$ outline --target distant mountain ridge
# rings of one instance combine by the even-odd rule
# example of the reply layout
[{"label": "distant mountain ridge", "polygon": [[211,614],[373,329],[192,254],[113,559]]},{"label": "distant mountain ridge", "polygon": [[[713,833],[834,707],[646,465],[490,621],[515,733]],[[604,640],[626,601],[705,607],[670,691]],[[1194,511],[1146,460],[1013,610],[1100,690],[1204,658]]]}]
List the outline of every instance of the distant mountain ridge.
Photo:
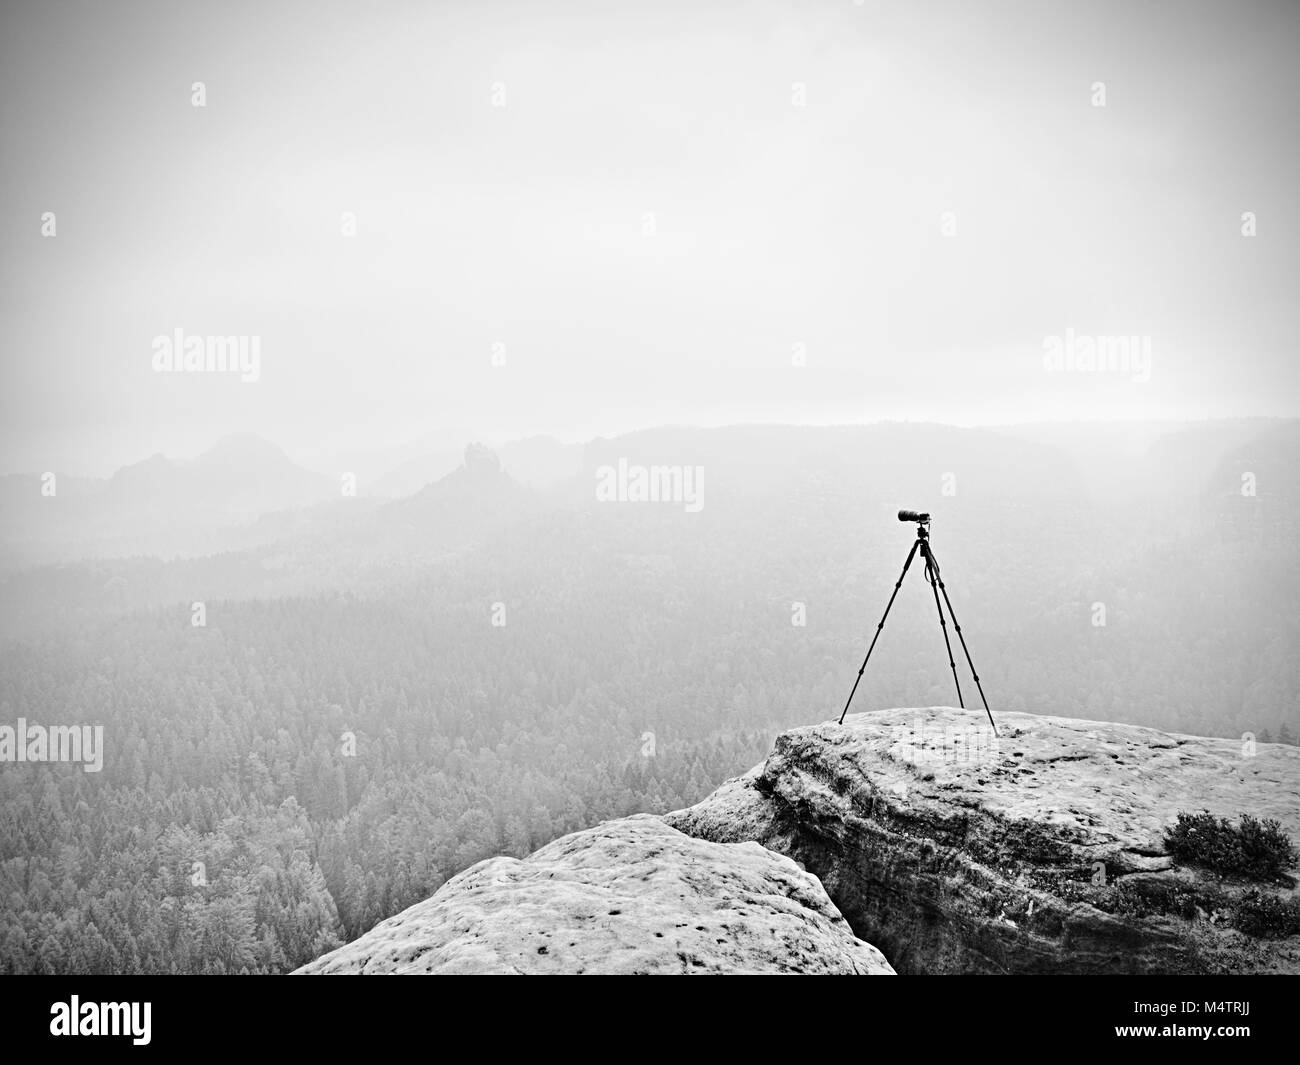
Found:
[{"label": "distant mountain ridge", "polygon": [[483,444],[472,443],[466,447],[461,466],[408,497],[384,504],[378,511],[378,520],[383,529],[400,532],[414,548],[459,546],[481,535],[524,519],[536,511],[536,497],[503,470],[500,458]]},{"label": "distant mountain ridge", "polygon": [[[495,449],[504,470],[523,485],[535,489],[546,489],[576,474],[581,466],[582,445],[565,444],[551,436],[533,436],[509,442]],[[453,472],[463,464],[463,453],[454,451],[437,451],[406,461],[370,482],[366,491],[379,496],[394,498],[413,495],[422,488]]]},{"label": "distant mountain ridge", "polygon": [[403,506],[380,507],[379,529],[405,526],[434,534],[414,545],[444,547],[510,523],[514,505],[525,518],[541,506],[585,509],[593,505],[600,468],[624,461],[649,467],[676,464],[706,471],[703,521],[713,521],[729,502],[784,496],[816,508],[830,495],[846,495],[863,506],[845,510],[842,520],[860,522],[898,505],[945,509],[954,523],[973,502],[998,500],[1008,505],[1030,497],[1064,521],[1085,522],[1105,506],[1157,527],[1213,522],[1231,534],[1251,516],[1220,504],[1223,498],[1240,495],[1243,473],[1255,472],[1271,529],[1288,529],[1300,490],[1290,459],[1300,422],[1282,419],[1244,420],[1145,426],[1033,426],[968,429],[942,425],[883,423],[861,426],[735,426],[716,428],[658,427],[574,446],[541,436],[512,442],[497,450],[499,485],[464,477],[464,455],[432,455],[369,482],[359,477],[350,495],[346,473],[319,473],[294,462],[281,447],[253,434],[228,435],[191,461],[156,455],[121,468],[108,480],[57,476],[58,494],[46,495],[41,475],[0,476],[0,569],[92,558],[199,557],[307,536],[317,552],[328,549],[337,527],[350,525],[386,497]]},{"label": "distant mountain ridge", "polygon": [[246,433],[223,437],[192,461],[172,461],[158,453],[139,463],[119,469],[109,481],[109,499],[119,503],[142,502],[160,508],[199,506],[207,510],[223,511],[247,518],[271,511],[308,505],[339,496],[339,486],[329,478],[296,465],[281,448],[259,436]]},{"label": "distant mountain ridge", "polygon": [[232,538],[225,534],[228,529],[249,525],[267,514],[303,508],[340,498],[339,482],[294,463],[280,447],[254,434],[237,434],[222,438],[192,461],[172,460],[160,453],[120,468],[108,479],[63,478],[55,474],[52,495],[41,491],[45,478],[26,476],[4,478],[0,486],[4,507],[0,536],[10,563],[58,561],[69,557],[151,555],[167,557],[213,553],[257,538],[248,534]]}]

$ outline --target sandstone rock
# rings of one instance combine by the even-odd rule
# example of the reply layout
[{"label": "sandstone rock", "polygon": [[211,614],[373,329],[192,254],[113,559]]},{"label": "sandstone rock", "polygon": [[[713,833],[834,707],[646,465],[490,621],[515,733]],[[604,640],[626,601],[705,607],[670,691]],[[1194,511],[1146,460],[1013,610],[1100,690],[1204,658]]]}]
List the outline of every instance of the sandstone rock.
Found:
[{"label": "sandstone rock", "polygon": [[[1276,818],[1300,842],[1300,748],[1262,743],[1251,757],[1239,741],[1168,734],[1136,726],[1010,713],[997,714],[1002,738],[995,743],[983,712],[933,708],[871,713],[784,733],[764,765],[724,785],[697,806],[666,816],[680,830],[713,841],[753,840],[793,858],[817,876],[859,936],[877,945],[900,973],[1300,972],[1300,936],[1266,940],[1237,931],[1227,917],[1250,885],[1177,864],[1164,852],[1163,833],[1181,811]],[[1275,898],[1295,898],[1295,889],[1272,884],[1262,890]]]},{"label": "sandstone rock", "polygon": [[306,974],[363,973],[830,973],[889,974],[893,971],[873,946],[857,940],[816,879],[787,859],[752,843],[718,844],[686,836],[649,814],[609,822],[556,840],[523,860],[500,857],[481,862],[448,881],[432,897],[383,922],[357,940],[297,970]]}]

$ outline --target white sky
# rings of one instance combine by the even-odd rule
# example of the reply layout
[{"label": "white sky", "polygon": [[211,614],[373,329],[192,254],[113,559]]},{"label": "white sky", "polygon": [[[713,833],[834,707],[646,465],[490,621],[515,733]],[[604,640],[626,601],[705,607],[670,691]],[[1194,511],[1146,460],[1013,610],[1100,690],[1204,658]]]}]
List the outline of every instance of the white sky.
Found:
[{"label": "white sky", "polygon": [[[972,424],[1033,420],[1297,414],[1300,236],[1296,213],[1299,4],[1153,3],[545,2],[528,3],[40,3],[0,15],[0,359],[0,472],[45,470],[101,474],[154,452],[192,455],[230,431],[258,431],[299,457],[414,440],[506,439],[544,431],[573,440],[665,422],[927,420]],[[179,327],[196,334],[258,334],[262,339],[261,380],[153,373],[151,338]],[[1151,336],[1152,378],[1043,372],[1043,338],[1074,332]],[[358,236],[340,236],[341,212],[357,212]],[[1241,212],[1256,212],[1258,237],[1241,237]],[[190,84],[206,82],[207,108],[190,106]],[[43,211],[56,211],[58,237],[40,236]],[[1092,82],[1106,82],[1107,107],[1091,106]],[[943,211],[956,213],[956,236],[940,235]],[[505,343],[506,366],[491,366],[492,343]],[[791,366],[792,345],[805,344],[807,366]],[[505,84],[506,107],[492,107],[493,83]],[[806,85],[806,107],[793,106],[794,82]]]}]

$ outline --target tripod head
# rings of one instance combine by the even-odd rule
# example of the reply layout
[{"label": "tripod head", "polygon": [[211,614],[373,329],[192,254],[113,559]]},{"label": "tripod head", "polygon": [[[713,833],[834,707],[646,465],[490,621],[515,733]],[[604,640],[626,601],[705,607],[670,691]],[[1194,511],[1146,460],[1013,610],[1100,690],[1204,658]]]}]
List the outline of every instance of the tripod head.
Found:
[{"label": "tripod head", "polygon": [[917,533],[919,539],[928,539],[928,528],[931,518],[929,512],[920,512],[908,510],[900,510],[897,515],[899,522],[916,522],[918,526]]}]

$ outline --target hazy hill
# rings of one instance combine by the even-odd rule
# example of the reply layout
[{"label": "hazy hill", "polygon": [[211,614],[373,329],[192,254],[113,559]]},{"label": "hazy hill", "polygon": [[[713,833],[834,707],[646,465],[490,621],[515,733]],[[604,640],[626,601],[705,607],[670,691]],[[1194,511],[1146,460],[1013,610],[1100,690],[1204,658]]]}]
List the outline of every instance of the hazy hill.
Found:
[{"label": "hazy hill", "polygon": [[[207,554],[262,541],[245,528],[263,514],[297,509],[341,497],[339,483],[294,464],[281,448],[253,434],[240,434],[220,439],[213,447],[191,461],[176,461],[159,454],[119,469],[107,480],[58,478],[54,497],[41,496],[39,477],[5,478],[3,530],[4,563],[8,567],[81,557],[148,555],[167,557]],[[229,535],[234,528],[244,528],[242,533]]]},{"label": "hazy hill", "polygon": [[[521,517],[533,512],[533,504],[592,508],[598,470],[622,461],[631,465],[701,467],[710,520],[750,520],[754,507],[839,508],[838,520],[875,524],[899,506],[944,510],[948,522],[960,522],[991,505],[1036,520],[1092,525],[1099,516],[1123,513],[1156,533],[1204,519],[1206,497],[1238,490],[1244,466],[1258,465],[1259,494],[1274,501],[1297,490],[1289,479],[1297,423],[1271,419],[1196,423],[1108,423],[965,429],[937,425],[886,423],[857,427],[742,426],[714,429],[661,427],[577,446],[540,436],[510,443],[497,453],[503,475],[534,493],[502,492],[493,504],[466,493],[463,505],[487,509],[463,521],[470,531],[509,523],[508,509],[518,502]],[[60,477],[57,498],[43,498],[37,475],[0,477],[0,566],[5,568],[82,558],[142,555],[193,557],[305,537],[313,556],[329,551],[334,529],[369,508],[343,495],[340,481],[299,467],[277,446],[251,434],[226,437],[193,461],[183,462],[156,455],[121,469],[109,480]],[[435,512],[454,527],[459,478],[429,494],[431,487],[462,469],[464,456],[438,453],[412,462],[369,484],[357,484],[359,497],[397,495],[413,503],[396,522],[423,527]],[[663,517],[641,510],[636,520],[657,527]]]},{"label": "hazy hill", "polygon": [[534,496],[502,469],[501,461],[493,451],[479,444],[471,444],[466,448],[461,466],[407,498],[387,503],[378,510],[374,539],[368,539],[364,529],[348,546],[358,550],[370,549],[386,553],[402,549],[418,555],[428,552],[462,547],[479,537],[524,520],[536,511]]},{"label": "hazy hill", "polygon": [[[580,468],[582,449],[581,445],[566,445],[550,436],[535,436],[508,442],[495,450],[506,473],[526,487],[543,490],[574,475]],[[401,497],[411,495],[459,468],[462,463],[462,452],[447,450],[428,453],[407,461],[375,479],[368,487],[368,492],[385,497]]]}]

